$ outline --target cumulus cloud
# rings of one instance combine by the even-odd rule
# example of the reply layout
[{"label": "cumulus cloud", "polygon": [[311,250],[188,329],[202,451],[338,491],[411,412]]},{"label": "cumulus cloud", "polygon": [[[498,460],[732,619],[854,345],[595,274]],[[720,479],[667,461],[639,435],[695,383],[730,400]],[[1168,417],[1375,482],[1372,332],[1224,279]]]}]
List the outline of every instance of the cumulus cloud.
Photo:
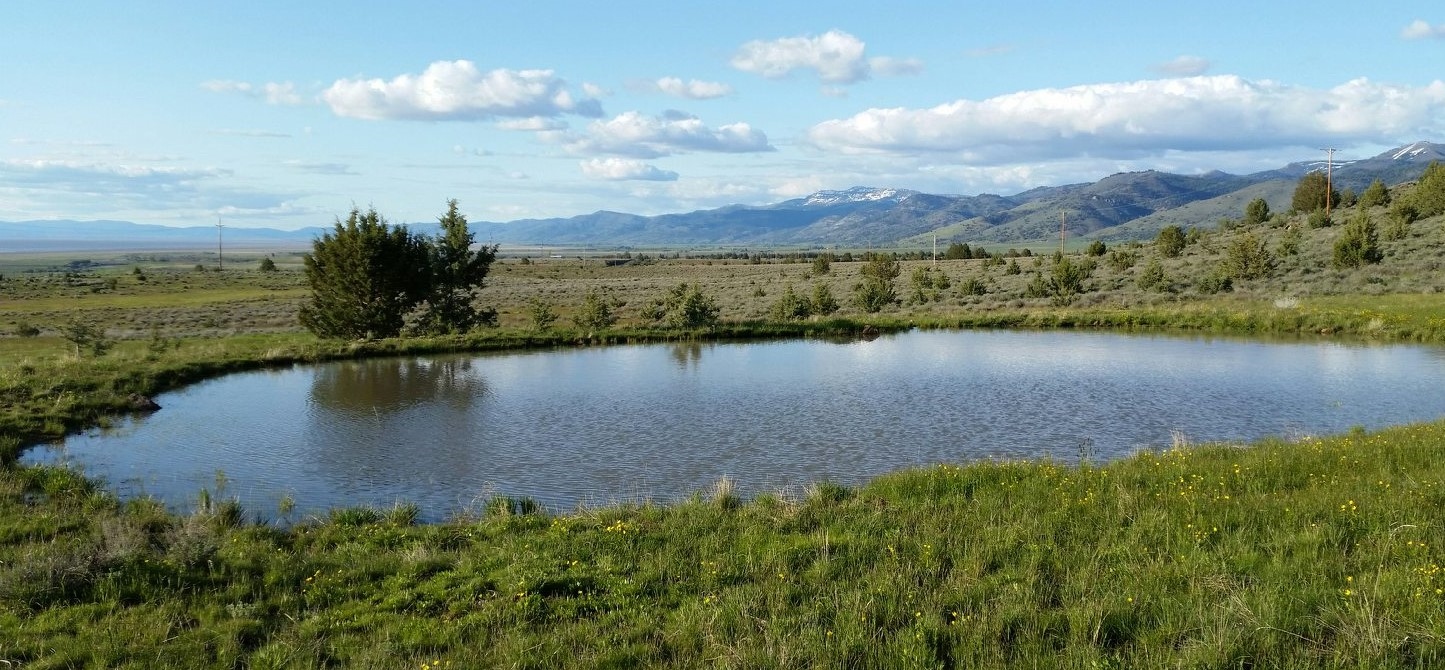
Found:
[{"label": "cumulus cloud", "polygon": [[1213,76],[1090,85],[1025,91],[983,100],[960,100],[926,109],[876,108],[815,125],[807,134],[810,143],[823,150],[852,153],[892,153],[949,152],[972,164],[1003,164],[1086,155],[1107,158],[1132,158],[1169,151],[1216,151],[1322,145],[1326,143],[1394,143],[1445,133],[1445,82],[1437,81],[1425,87],[1391,86],[1359,78],[1327,90],[1285,85],[1274,81],[1253,81],[1234,76]]},{"label": "cumulus cloud", "polygon": [[676,181],[679,177],[678,173],[661,169],[640,160],[617,158],[600,158],[580,162],[580,168],[584,175],[592,178],[613,181],[637,180],[644,181]]},{"label": "cumulus cloud", "polygon": [[1428,39],[1445,39],[1445,24],[1433,25],[1421,19],[1417,19],[1403,29],[1401,35],[1405,39],[1411,40]]},{"label": "cumulus cloud", "polygon": [[718,98],[730,95],[733,91],[732,87],[723,83],[703,81],[694,79],[687,82],[675,77],[663,77],[654,82],[655,89],[665,94],[683,98],[698,100]]},{"label": "cumulus cloud", "polygon": [[849,33],[833,30],[818,36],[804,36],[752,41],[743,44],[731,58],[733,68],[772,79],[784,78],[798,70],[811,70],[826,84],[849,84],[868,79],[871,75],[892,76],[918,73],[922,68],[922,63],[914,59],[902,59],[887,57],[865,58],[865,43]]},{"label": "cumulus cloud", "polygon": [[584,135],[569,138],[566,143],[568,149],[577,153],[618,155],[639,158],[652,158],[695,151],[727,153],[742,153],[774,151],[765,134],[746,123],[734,123],[711,129],[696,117],[673,111],[665,113],[661,116],[648,116],[631,110],[608,120],[593,121],[587,128]]},{"label": "cumulus cloud", "polygon": [[447,120],[470,121],[503,118],[549,118],[570,114],[596,118],[602,115],[600,103],[592,97],[577,97],[552,70],[517,70],[497,69],[484,73],[468,60],[432,62],[420,75],[404,74],[391,79],[344,79],[336,81],[322,93],[321,98],[337,116],[374,120]]},{"label": "cumulus cloud", "polygon": [[295,105],[304,103],[303,97],[297,92],[293,83],[289,82],[272,82],[256,85],[246,82],[227,80],[212,80],[201,83],[201,87],[214,92],[229,93],[236,93],[263,100],[269,104],[282,105]]},{"label": "cumulus cloud", "polygon": [[1182,55],[1169,61],[1155,65],[1152,69],[1158,73],[1170,76],[1186,77],[1202,75],[1211,67],[1212,63],[1208,60],[1200,57],[1189,55]]}]

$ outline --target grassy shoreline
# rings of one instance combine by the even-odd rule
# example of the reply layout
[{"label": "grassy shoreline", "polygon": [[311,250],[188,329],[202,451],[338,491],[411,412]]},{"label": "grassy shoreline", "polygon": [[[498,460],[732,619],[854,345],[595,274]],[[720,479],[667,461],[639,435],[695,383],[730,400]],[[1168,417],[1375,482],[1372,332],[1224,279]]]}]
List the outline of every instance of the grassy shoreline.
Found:
[{"label": "grassy shoreline", "polygon": [[709,339],[849,337],[915,328],[1059,328],[1440,343],[1445,331],[1435,296],[1386,296],[1369,301],[1311,300],[1306,308],[1235,300],[1140,309],[1058,308],[785,323],[728,323],[709,333],[624,328],[595,334],[508,329],[464,337],[343,343],[289,333],[122,343],[105,358],[24,358],[7,367],[0,445],[0,661],[23,667],[629,667],[1430,667],[1445,661],[1445,551],[1434,544],[1445,528],[1445,421],[1287,443],[1270,439],[1248,446],[1182,446],[1096,466],[1067,466],[1047,460],[949,465],[890,474],[853,489],[820,482],[799,500],[767,495],[743,502],[723,486],[677,505],[614,507],[553,516],[506,498],[445,523],[417,525],[415,507],[345,509],[283,529],[248,524],[249,511],[225,500],[205,502],[192,515],[173,515],[151,500],[122,501],[68,470],[14,464],[23,445],[105,422],[128,407],[131,393],[150,395],[227,372],[346,358]]}]

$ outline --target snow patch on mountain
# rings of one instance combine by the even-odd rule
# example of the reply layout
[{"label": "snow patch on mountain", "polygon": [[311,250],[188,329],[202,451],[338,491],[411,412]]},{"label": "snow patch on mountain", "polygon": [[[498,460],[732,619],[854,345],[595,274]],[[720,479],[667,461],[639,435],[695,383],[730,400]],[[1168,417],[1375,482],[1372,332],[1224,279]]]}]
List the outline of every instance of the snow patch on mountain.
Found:
[{"label": "snow patch on mountain", "polygon": [[820,191],[809,196],[803,202],[803,206],[831,206],[845,203],[862,202],[873,202],[887,200],[902,200],[913,193],[909,191],[903,191],[891,188],[856,187],[842,191],[828,190]]},{"label": "snow patch on mountain", "polygon": [[1428,151],[1428,145],[1423,147],[1417,142],[1403,148],[1391,157],[1395,160],[1399,160],[1403,158],[1412,158]]}]

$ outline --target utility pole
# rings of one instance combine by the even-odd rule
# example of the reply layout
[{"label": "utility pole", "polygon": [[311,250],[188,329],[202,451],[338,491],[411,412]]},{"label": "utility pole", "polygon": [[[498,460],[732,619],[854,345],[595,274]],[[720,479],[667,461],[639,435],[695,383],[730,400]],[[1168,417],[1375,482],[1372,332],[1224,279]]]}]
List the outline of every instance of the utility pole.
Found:
[{"label": "utility pole", "polygon": [[1326,202],[1326,216],[1330,216],[1332,203],[1332,155],[1338,149],[1332,148],[1324,149],[1327,153],[1327,179]]},{"label": "utility pole", "polygon": [[223,227],[221,218],[218,214],[218,220],[216,225],[218,233],[218,272],[224,270],[223,261],[223,253],[222,231]]},{"label": "utility pole", "polygon": [[932,238],[932,265],[935,269],[937,266],[937,261],[938,257],[937,250],[937,237],[936,232]]},{"label": "utility pole", "polygon": [[1066,212],[1061,209],[1060,214],[1061,227],[1060,225],[1060,253],[1063,253],[1066,245]]}]

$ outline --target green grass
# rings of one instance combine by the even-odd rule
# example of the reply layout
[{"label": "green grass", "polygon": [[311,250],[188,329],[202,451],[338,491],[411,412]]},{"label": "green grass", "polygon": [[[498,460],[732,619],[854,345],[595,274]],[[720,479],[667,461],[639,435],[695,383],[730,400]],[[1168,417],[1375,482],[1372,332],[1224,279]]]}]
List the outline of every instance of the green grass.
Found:
[{"label": "green grass", "polygon": [[802,500],[771,496],[740,503],[724,490],[680,505],[586,510],[563,516],[494,514],[414,527],[407,509],[339,512],[283,530],[239,524],[223,505],[176,518],[146,500],[120,504],[63,471],[13,468],[0,472],[0,657],[30,667],[496,667],[1201,667],[1433,667],[1445,661],[1445,547],[1436,546],[1445,528],[1445,422],[1290,443],[1267,441],[1251,447],[1185,446],[1096,467],[1012,462],[938,467],[886,476],[856,490],[821,483]]}]

